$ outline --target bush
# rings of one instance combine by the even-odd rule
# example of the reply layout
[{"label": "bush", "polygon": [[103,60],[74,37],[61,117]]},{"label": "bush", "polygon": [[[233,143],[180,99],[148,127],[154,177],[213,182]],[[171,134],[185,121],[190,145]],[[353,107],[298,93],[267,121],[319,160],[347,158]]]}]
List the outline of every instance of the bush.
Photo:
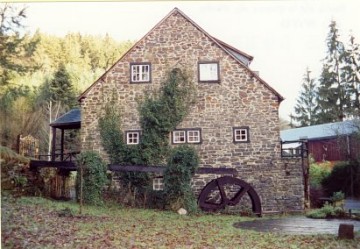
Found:
[{"label": "bush", "polygon": [[106,164],[102,160],[99,154],[95,152],[90,151],[86,151],[81,153],[77,158],[78,173],[76,180],[76,187],[77,199],[80,200],[80,195],[81,169],[82,167],[82,175],[83,201],[87,204],[98,205],[103,203],[102,196],[102,192],[104,187],[108,181],[106,173],[107,169]]},{"label": "bush", "polygon": [[193,213],[197,211],[197,202],[190,185],[191,179],[196,170],[198,166],[199,160],[198,156],[195,150],[188,146],[181,146],[172,150],[164,174],[164,194],[166,198],[166,201],[172,210],[176,210],[180,208],[185,208],[189,213]]},{"label": "bush", "polygon": [[327,162],[319,164],[320,163],[312,163],[310,166],[310,185],[316,188],[320,187],[323,180],[324,179],[330,175],[331,171],[331,164]]},{"label": "bush", "polygon": [[332,171],[327,177],[323,179],[322,184],[326,193],[330,196],[332,193],[342,191],[347,196],[360,197],[360,162],[355,160],[353,161],[336,163]]},{"label": "bush", "polygon": [[343,192],[339,191],[340,192],[334,192],[331,198],[331,199],[333,202],[340,201],[344,200],[345,198],[345,194]]},{"label": "bush", "polygon": [[29,165],[30,159],[26,157],[22,156],[18,154],[14,151],[6,147],[0,146],[0,154],[1,176],[1,190],[9,190],[13,192],[13,194],[20,195],[34,194],[36,187],[33,180],[32,174],[29,169]]},{"label": "bush", "polygon": [[346,217],[346,213],[345,212],[342,208],[338,207],[335,207],[329,204],[325,204],[323,208],[315,210],[307,214],[306,216],[310,218],[320,219],[331,218],[342,218]]}]

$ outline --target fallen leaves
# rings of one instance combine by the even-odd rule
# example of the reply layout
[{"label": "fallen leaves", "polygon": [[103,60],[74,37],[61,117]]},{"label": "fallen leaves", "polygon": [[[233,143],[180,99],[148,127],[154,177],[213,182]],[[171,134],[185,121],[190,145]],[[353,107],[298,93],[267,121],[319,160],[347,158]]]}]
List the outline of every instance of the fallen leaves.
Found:
[{"label": "fallen leaves", "polygon": [[[356,248],[360,243],[359,235],[354,241],[338,241],[335,236],[326,235],[318,236],[284,236],[267,233],[262,233],[233,228],[233,223],[245,219],[237,216],[221,215],[181,216],[174,213],[156,210],[111,208],[101,207],[87,207],[86,214],[81,216],[77,215],[77,205],[73,203],[57,202],[36,198],[28,198],[12,199],[2,199],[2,248],[131,248],[135,249],[148,248],[254,248],[324,248],[324,245],[332,245],[328,248]],[[59,216],[59,212],[67,208],[72,210],[72,215]]]}]

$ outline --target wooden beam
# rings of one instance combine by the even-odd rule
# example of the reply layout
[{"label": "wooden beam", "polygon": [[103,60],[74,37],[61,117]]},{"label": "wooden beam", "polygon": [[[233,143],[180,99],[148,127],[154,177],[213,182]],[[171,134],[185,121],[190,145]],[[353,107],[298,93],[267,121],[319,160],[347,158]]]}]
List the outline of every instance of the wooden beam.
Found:
[{"label": "wooden beam", "polygon": [[[119,171],[126,172],[139,172],[158,173],[163,174],[166,168],[165,166],[157,166],[135,165],[115,165],[111,164],[107,166],[110,171],[121,172]],[[57,168],[62,169],[77,170],[76,163],[69,161],[52,161],[30,160],[30,168],[56,167]],[[219,175],[226,174],[230,174],[236,177],[237,171],[233,168],[220,168],[200,167],[196,172],[196,174],[221,174]]]},{"label": "wooden beam", "polygon": [[109,165],[109,170],[112,171],[117,171],[136,172],[145,172],[160,173],[164,173],[162,172],[166,169],[165,168],[164,166],[154,166],[136,165]]},{"label": "wooden beam", "polygon": [[205,167],[201,167],[197,169],[196,173],[199,174],[229,174],[236,175],[237,173],[236,169],[232,168],[217,168]]},{"label": "wooden beam", "polygon": [[[136,165],[109,165],[109,170],[112,171],[121,171],[132,172],[130,171],[137,172],[146,172],[159,173],[163,173],[166,167],[164,166],[156,166]],[[236,169],[232,168],[219,168],[201,167],[195,172],[198,174],[229,174],[236,175],[237,173]]]},{"label": "wooden beam", "polygon": [[65,160],[64,159],[64,129],[61,129],[61,153],[60,158],[61,156],[61,161]]},{"label": "wooden beam", "polygon": [[52,127],[52,142],[51,157],[51,161],[55,161],[56,145],[56,128],[54,127]]},{"label": "wooden beam", "polygon": [[77,169],[76,165],[74,162],[66,161],[60,162],[62,161],[51,161],[35,160],[31,160],[30,163],[30,169],[34,169],[41,168],[50,167],[62,169],[67,169],[72,171],[76,171]]}]

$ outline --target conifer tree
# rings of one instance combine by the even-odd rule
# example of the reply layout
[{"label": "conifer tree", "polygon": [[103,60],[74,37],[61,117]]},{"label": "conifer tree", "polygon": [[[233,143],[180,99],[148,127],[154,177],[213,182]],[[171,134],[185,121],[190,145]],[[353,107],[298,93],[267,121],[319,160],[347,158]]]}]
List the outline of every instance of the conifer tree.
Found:
[{"label": "conifer tree", "polygon": [[347,88],[346,78],[343,72],[345,49],[344,44],[339,39],[339,32],[335,21],[332,21],[329,26],[330,30],[327,39],[327,56],[325,57],[319,82],[320,83],[318,95],[318,101],[321,111],[319,115],[319,122],[322,123],[341,121],[346,117],[350,103],[350,97]]},{"label": "conifer tree", "polygon": [[298,98],[296,102],[296,105],[294,109],[295,113],[290,115],[292,121],[295,120],[297,125],[295,125],[291,122],[291,126],[303,127],[304,126],[310,126],[318,123],[318,117],[319,109],[318,105],[316,101],[317,97],[317,88],[315,83],[315,79],[311,78],[310,73],[312,72],[307,68],[303,80],[302,89]]},{"label": "conifer tree", "polygon": [[350,103],[347,111],[350,117],[355,117],[360,118],[360,51],[359,44],[355,42],[354,36],[351,36],[350,38],[348,47],[345,52],[344,56],[345,66],[343,67],[343,71],[344,77],[346,81],[346,90],[350,98]]}]

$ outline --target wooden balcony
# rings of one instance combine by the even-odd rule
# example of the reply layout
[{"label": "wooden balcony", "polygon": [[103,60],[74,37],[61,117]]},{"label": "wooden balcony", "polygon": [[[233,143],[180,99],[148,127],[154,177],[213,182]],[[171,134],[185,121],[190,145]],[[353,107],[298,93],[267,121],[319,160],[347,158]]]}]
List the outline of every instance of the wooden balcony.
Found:
[{"label": "wooden balcony", "polygon": [[56,153],[49,155],[40,155],[38,156],[38,160],[31,160],[30,163],[30,169],[33,170],[46,167],[55,168],[71,171],[75,171],[77,170],[76,163],[76,155],[80,153],[81,152],[70,152],[68,153]]}]

